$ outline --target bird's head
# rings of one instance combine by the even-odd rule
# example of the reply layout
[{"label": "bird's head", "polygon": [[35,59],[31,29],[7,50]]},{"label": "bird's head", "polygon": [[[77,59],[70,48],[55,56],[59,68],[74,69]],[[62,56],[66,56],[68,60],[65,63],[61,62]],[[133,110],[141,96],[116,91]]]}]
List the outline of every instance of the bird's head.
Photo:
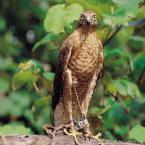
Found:
[{"label": "bird's head", "polygon": [[97,24],[98,24],[96,16],[96,13],[95,13],[91,11],[86,11],[82,13],[81,13],[78,23],[78,27],[94,28],[96,28]]}]

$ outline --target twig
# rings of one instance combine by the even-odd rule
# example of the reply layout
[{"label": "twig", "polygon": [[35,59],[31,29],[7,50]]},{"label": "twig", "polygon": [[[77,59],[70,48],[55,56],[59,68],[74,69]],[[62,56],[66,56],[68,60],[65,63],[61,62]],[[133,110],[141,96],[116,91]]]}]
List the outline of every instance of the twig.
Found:
[{"label": "twig", "polygon": [[36,83],[33,83],[33,85],[37,93],[40,93],[40,91]]},{"label": "twig", "polygon": [[[123,25],[123,24],[119,24],[121,25],[117,26],[115,31],[111,34],[110,35],[106,40],[104,40],[103,44],[104,46],[108,44],[117,33],[123,28],[128,27]],[[142,20],[130,22],[129,25],[130,26],[136,26],[140,24],[140,22],[144,23],[144,19],[142,19]],[[145,5],[145,0],[144,1],[139,3],[138,6],[138,8],[140,8]]]},{"label": "twig", "polygon": [[115,95],[111,93],[110,93],[115,99],[115,100],[119,101],[122,106],[127,114],[129,111],[129,110],[126,105],[124,101],[121,97],[119,93],[117,91],[116,95]]},{"label": "twig", "polygon": [[112,39],[121,29],[123,26],[123,24],[119,25],[113,33],[103,42],[103,46],[107,45]]},{"label": "twig", "polygon": [[144,1],[139,3],[138,8],[140,8],[145,5],[145,0]]},{"label": "twig", "polygon": [[143,78],[145,71],[145,65],[141,73],[140,74],[139,78],[137,82],[138,85],[142,84],[144,81],[144,76]]},{"label": "twig", "polygon": [[106,106],[103,110],[96,114],[99,116],[100,116],[110,109],[112,105],[107,105],[109,106]]},{"label": "twig", "polygon": [[132,65],[130,59],[127,58],[127,61],[129,68],[130,73],[134,81],[137,82],[137,81],[133,73],[133,70]]}]

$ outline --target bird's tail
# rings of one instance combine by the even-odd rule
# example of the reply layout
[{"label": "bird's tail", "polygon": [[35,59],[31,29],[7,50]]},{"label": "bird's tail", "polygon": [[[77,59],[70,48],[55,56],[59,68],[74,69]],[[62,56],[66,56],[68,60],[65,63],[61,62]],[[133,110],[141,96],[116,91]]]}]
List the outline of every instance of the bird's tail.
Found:
[{"label": "bird's tail", "polygon": [[61,100],[56,107],[54,111],[53,117],[54,119],[54,125],[57,126],[64,124],[67,124],[69,121],[68,115],[66,115],[67,111],[66,111],[62,102]]}]

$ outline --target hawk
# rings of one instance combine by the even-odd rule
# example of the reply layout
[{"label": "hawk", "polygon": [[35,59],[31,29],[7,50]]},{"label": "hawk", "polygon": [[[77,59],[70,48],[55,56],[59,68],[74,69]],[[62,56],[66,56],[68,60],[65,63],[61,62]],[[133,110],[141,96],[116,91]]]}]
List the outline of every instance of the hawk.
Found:
[{"label": "hawk", "polygon": [[65,39],[61,47],[58,61],[58,65],[54,81],[54,88],[53,92],[52,105],[54,116],[54,125],[59,126],[63,124],[70,124],[70,129],[72,132],[75,131],[76,122],[81,129],[82,129],[85,134],[89,132],[89,124],[87,120],[87,115],[89,104],[101,73],[103,68],[103,47],[101,42],[96,33],[96,29],[98,22],[97,23],[96,13],[90,11],[86,11],[81,13],[76,30],[69,36]]}]

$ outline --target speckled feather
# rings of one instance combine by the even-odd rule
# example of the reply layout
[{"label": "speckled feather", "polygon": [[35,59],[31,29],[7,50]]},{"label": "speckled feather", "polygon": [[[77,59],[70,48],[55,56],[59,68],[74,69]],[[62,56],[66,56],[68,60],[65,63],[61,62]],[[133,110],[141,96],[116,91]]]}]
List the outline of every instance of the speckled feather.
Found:
[{"label": "speckled feather", "polygon": [[[70,103],[70,107],[72,107],[72,112],[71,112],[74,120],[79,120],[80,116],[81,118],[81,113],[86,114],[87,114],[89,103],[97,83],[97,81],[99,77],[103,67],[103,47],[101,42],[98,38],[96,32],[93,28],[89,29],[83,28],[78,27],[63,43],[60,52],[58,64],[58,69],[57,69],[55,78],[54,83],[54,93],[52,103],[52,105],[54,113],[54,121],[56,126],[68,123],[70,120],[68,113],[69,106],[67,106],[69,101]],[[74,85],[75,86],[78,98],[81,105],[82,112],[80,112],[76,96],[74,89]],[[66,77],[65,73],[68,69],[71,75],[71,77]]]}]

